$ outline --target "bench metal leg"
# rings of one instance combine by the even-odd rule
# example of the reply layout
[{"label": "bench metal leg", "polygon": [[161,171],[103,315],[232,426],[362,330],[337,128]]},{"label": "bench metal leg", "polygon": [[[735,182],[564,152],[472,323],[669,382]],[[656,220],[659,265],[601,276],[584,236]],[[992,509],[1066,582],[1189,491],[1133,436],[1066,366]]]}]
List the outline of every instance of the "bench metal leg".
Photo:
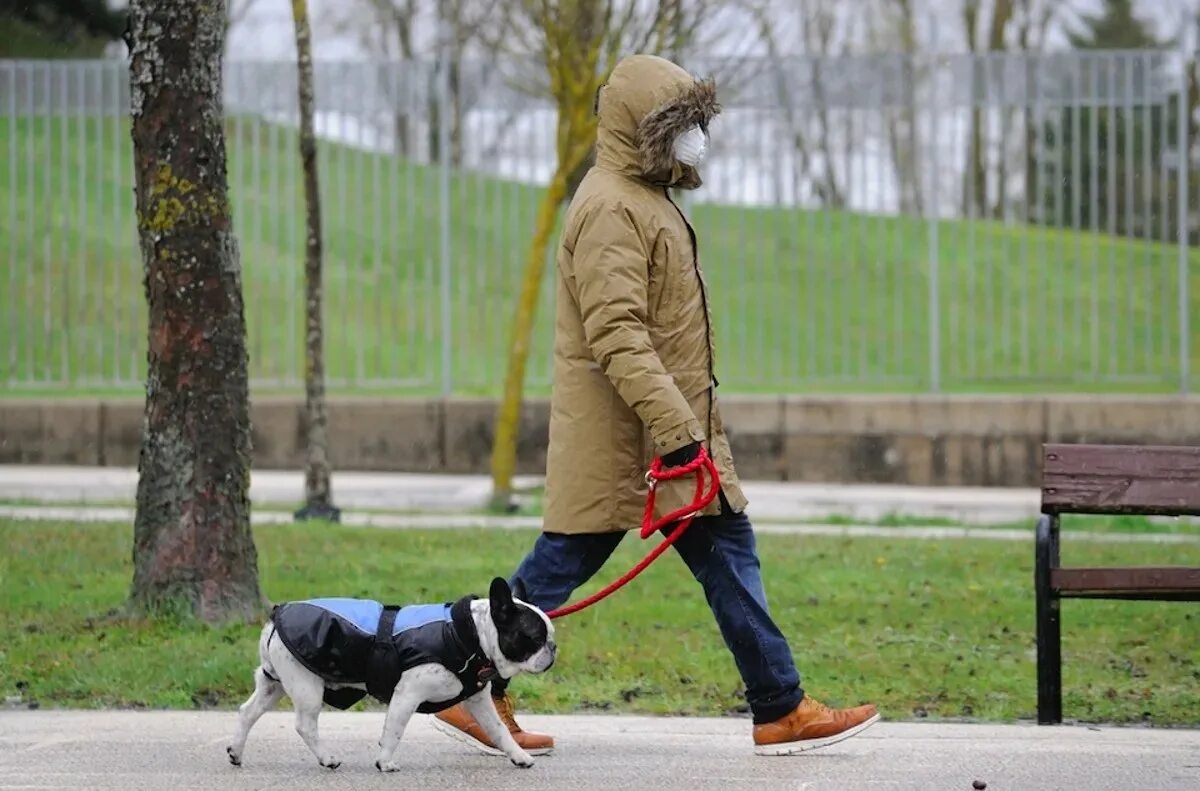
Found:
[{"label": "bench metal leg", "polygon": [[1050,570],[1059,566],[1059,519],[1057,515],[1042,514],[1039,518],[1036,530],[1035,553],[1035,576],[1038,706],[1038,724],[1060,724],[1062,720],[1060,610],[1060,601],[1050,585]]}]

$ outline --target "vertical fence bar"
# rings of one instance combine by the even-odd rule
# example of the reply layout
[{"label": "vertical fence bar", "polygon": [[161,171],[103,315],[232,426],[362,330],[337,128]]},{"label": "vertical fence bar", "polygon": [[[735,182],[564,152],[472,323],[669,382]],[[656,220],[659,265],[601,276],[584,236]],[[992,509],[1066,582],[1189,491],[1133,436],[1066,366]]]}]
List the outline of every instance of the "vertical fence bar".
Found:
[{"label": "vertical fence bar", "polygon": [[[307,324],[305,298],[300,295],[307,292],[304,276],[307,254],[308,221],[307,200],[302,198],[304,187],[303,158],[300,153],[300,125],[298,101],[294,111],[286,114],[295,118],[295,128],[289,127],[286,136],[292,144],[286,148],[291,153],[287,159],[285,195],[278,198],[278,204],[287,215],[287,229],[276,261],[285,268],[286,294],[282,307],[287,320],[282,322],[286,339],[281,339],[281,346],[286,347],[286,363],[283,368],[287,385],[306,386],[307,356]],[[324,292],[329,267],[325,253],[326,225],[322,223],[321,239],[322,247],[322,345],[328,345],[327,299]],[[314,84],[313,111],[314,117],[319,111],[320,98],[316,93],[318,65],[312,64],[312,77]],[[298,97],[300,74],[298,67],[295,72],[297,83],[290,95]],[[322,173],[318,151],[315,162],[319,178]],[[314,144],[320,147],[320,138],[314,129]]]},{"label": "vertical fence bar", "polygon": [[[998,196],[1003,243],[1000,268],[1003,273],[1013,266],[1013,246],[1012,242],[1013,212],[1010,194],[1012,175],[1009,170],[1012,163],[1011,129],[1018,114],[1014,102],[1010,100],[1010,70],[1008,66],[1008,56],[997,56],[1002,64],[999,85],[1002,101],[997,111],[999,116],[999,133],[998,146],[1000,161],[1003,165],[1000,172]],[[1013,278],[1006,275],[1000,279],[998,314],[1000,348],[1007,352],[1012,346],[1012,318],[1010,310]],[[995,282],[991,267],[989,267],[989,281]],[[1002,358],[994,355],[993,360],[999,362]]]},{"label": "vertical fence bar", "polygon": [[82,374],[85,379],[91,372],[91,363],[85,366],[89,335],[99,336],[99,321],[92,325],[97,313],[91,306],[97,295],[89,292],[87,274],[90,268],[88,264],[88,213],[87,186],[89,182],[88,149],[91,144],[91,136],[89,132],[88,87],[86,81],[88,63],[81,62],[74,65],[78,103],[74,109],[79,114],[76,127],[79,138],[75,144],[78,149],[80,158],[77,170],[81,176],[77,182],[79,192],[78,219],[79,234],[76,252],[79,260],[78,282],[79,292],[77,309],[81,318],[81,323],[73,344],[73,352],[77,351],[80,364],[74,374],[77,379]]},{"label": "vertical fence bar", "polygon": [[[34,218],[45,211],[45,207],[39,206],[35,170],[32,164],[37,161],[39,147],[45,137],[36,133],[45,125],[38,123],[38,109],[35,99],[36,93],[37,71],[33,65],[26,63],[27,107],[28,112],[27,121],[25,171],[27,203],[27,221],[25,225],[27,232],[25,252],[28,273],[36,271],[37,264],[35,248],[38,243]],[[31,383],[37,379],[38,355],[39,348],[36,344],[36,308],[34,292],[35,278],[28,276],[25,289],[27,382]],[[40,67],[45,77],[47,92],[42,95],[48,97],[48,70],[44,64]],[[48,135],[48,126],[42,130]],[[45,168],[47,175],[50,168]]]},{"label": "vertical fence bar", "polygon": [[[1153,235],[1151,229],[1153,222],[1153,166],[1152,159],[1153,119],[1151,85],[1150,77],[1152,65],[1150,54],[1143,52],[1140,57],[1142,88],[1140,99],[1142,103],[1142,195],[1143,206],[1142,227],[1137,237],[1144,251],[1148,284],[1145,324],[1142,328],[1144,337],[1143,352],[1143,373],[1149,373],[1153,350],[1153,328],[1152,323],[1154,282],[1158,277],[1154,263]],[[1134,316],[1134,322],[1138,321],[1139,317]]]},{"label": "vertical fence bar", "polygon": [[1056,95],[1052,99],[1056,104],[1054,116],[1053,185],[1054,197],[1053,221],[1049,226],[1055,238],[1054,251],[1050,261],[1043,260],[1043,287],[1046,294],[1057,293],[1057,305],[1054,311],[1056,320],[1055,343],[1056,355],[1054,368],[1060,372],[1064,355],[1066,324],[1065,312],[1066,304],[1065,288],[1054,286],[1055,268],[1061,274],[1063,259],[1063,230],[1068,221],[1064,209],[1068,180],[1063,178],[1065,167],[1064,144],[1066,133],[1065,115],[1069,108],[1068,94],[1063,88],[1068,70],[1064,68],[1057,74],[1052,86]]},{"label": "vertical fence bar", "polygon": [[[98,383],[107,386],[111,384],[104,374],[104,336],[113,334],[108,330],[108,321],[104,314],[103,306],[107,303],[107,281],[110,262],[101,241],[98,245],[97,260],[89,267],[97,273],[97,288],[93,298],[95,302],[94,314],[96,321],[91,333],[96,355],[95,368]],[[98,189],[102,189],[100,175],[103,171],[104,157],[103,134],[104,130],[103,99],[103,63],[87,64],[87,75],[95,75],[95,89],[90,86],[91,79],[87,79],[84,93],[94,105],[89,104],[86,110],[88,117],[94,116],[94,134],[85,134],[89,146],[95,140],[96,165],[95,172]],[[103,200],[100,194],[94,196],[94,218],[87,218],[84,222],[102,225]]]},{"label": "vertical fence bar", "polygon": [[[1064,282],[1082,282],[1079,276],[1082,265],[1082,172],[1082,148],[1084,144],[1081,117],[1085,104],[1084,97],[1084,64],[1089,56],[1077,55],[1073,63],[1072,76],[1072,92],[1068,98],[1071,126],[1071,223],[1074,239],[1074,259],[1069,270],[1063,269]],[[1076,352],[1080,352],[1079,347],[1082,330],[1083,311],[1077,302],[1071,309],[1072,341]],[[1080,372],[1076,367],[1070,372],[1076,377]],[[1078,292],[1073,292],[1072,299],[1078,299]],[[1088,160],[1090,168],[1095,164]]]},{"label": "vertical fence bar", "polygon": [[[1094,382],[1099,374],[1100,340],[1099,278],[1099,249],[1098,245],[1100,230],[1098,197],[1099,189],[1100,153],[1099,148],[1099,123],[1102,112],[1100,105],[1099,72],[1100,61],[1092,59],[1090,73],[1091,91],[1087,105],[1089,156],[1089,223],[1092,253],[1089,257],[1091,262],[1091,319],[1089,327],[1090,341],[1091,375]],[[1105,91],[1111,90],[1111,86],[1106,86]]]},{"label": "vertical fence bar", "polygon": [[1190,341],[1189,244],[1188,211],[1189,205],[1188,184],[1191,173],[1189,150],[1188,107],[1188,72],[1194,65],[1185,51],[1182,60],[1177,112],[1178,160],[1179,173],[1177,190],[1178,234],[1177,268],[1179,304],[1180,360],[1180,392],[1185,395],[1190,392]]},{"label": "vertical fence bar", "polygon": [[[422,130],[421,118],[429,114],[430,104],[428,93],[429,89],[428,60],[410,60],[411,72],[419,73],[421,90],[417,90],[416,83],[410,85],[408,92],[408,112],[415,115],[418,111],[422,114],[416,123],[408,125],[409,143],[411,154],[407,177],[408,239],[414,238],[418,224],[423,219],[411,208],[423,204],[418,198],[429,186],[429,167],[420,167],[421,183],[421,193],[418,192],[417,178],[418,168],[415,163],[421,160],[421,148],[417,140],[417,133]],[[448,343],[446,339],[436,334],[435,315],[438,312],[429,307],[433,303],[434,257],[431,250],[423,246],[421,258],[423,281],[431,291],[424,302],[427,308],[423,311],[423,322],[424,336],[418,346],[425,349],[437,348],[444,354],[441,344]],[[426,357],[423,350],[422,358],[430,368],[431,385],[440,380],[440,374],[434,372],[435,363],[430,357]],[[428,143],[430,135],[420,135],[422,144]],[[417,330],[415,322],[409,321],[415,335]]]},{"label": "vertical fence bar", "polygon": [[[352,343],[355,357],[356,377],[361,385],[369,385],[372,380],[364,347],[376,329],[369,310],[366,289],[370,270],[367,265],[370,239],[361,232],[371,224],[361,200],[367,193],[367,180],[366,171],[372,159],[371,145],[367,137],[369,114],[365,106],[366,93],[358,94],[358,102],[347,103],[346,112],[351,117],[354,142],[345,141],[352,158],[351,192],[358,200],[355,204],[354,212],[357,232],[349,235],[354,251],[346,277],[354,283],[356,298],[356,314],[362,324]],[[355,63],[351,68],[349,85],[370,85],[362,63]]]},{"label": "vertical fence bar", "polygon": [[[1127,332],[1131,329],[1132,320],[1135,314],[1135,297],[1133,289],[1134,256],[1133,231],[1136,191],[1134,179],[1136,171],[1135,150],[1135,97],[1134,93],[1135,61],[1133,55],[1126,54],[1122,56],[1125,64],[1124,117],[1125,134],[1123,167],[1125,176],[1124,182],[1125,190],[1124,223],[1121,236],[1125,252],[1124,271],[1124,279],[1128,281],[1123,289],[1127,325],[1124,326]],[[1123,359],[1120,366],[1124,367],[1125,362]],[[1128,349],[1121,350],[1128,355]],[[1130,338],[1131,346],[1134,339]]]},{"label": "vertical fence bar", "polygon": [[[18,262],[17,233],[18,223],[17,200],[17,171],[19,160],[17,154],[18,131],[22,125],[17,113],[17,63],[5,64],[4,68],[8,75],[8,95],[7,108],[9,173],[8,192],[9,197],[8,254],[8,286],[7,295],[10,305],[6,306],[10,316],[8,340],[8,381],[15,383],[19,380],[18,368],[19,358],[18,351],[21,335],[19,330],[21,311],[11,304],[17,301],[16,291]],[[31,268],[27,264],[26,272]]]},{"label": "vertical fence bar", "polygon": [[[112,191],[109,197],[111,204],[111,226],[114,230],[114,273],[115,290],[113,302],[118,331],[113,340],[113,375],[116,381],[124,385],[127,381],[122,373],[122,338],[128,332],[128,339],[133,337],[136,320],[127,303],[120,298],[124,290],[129,264],[123,256],[122,243],[123,235],[115,231],[121,226],[122,219],[121,209],[122,137],[122,122],[123,116],[120,98],[120,81],[121,69],[119,63],[112,63],[108,68],[106,83],[108,89],[112,91],[112,106],[108,108],[112,162],[111,169]],[[129,262],[139,261],[140,257],[130,257]]]},{"label": "vertical fence bar", "polygon": [[[889,350],[883,350],[881,356],[884,373],[888,378],[900,376],[904,370],[902,346],[899,331],[899,307],[903,301],[900,286],[902,279],[894,258],[898,247],[899,229],[901,221],[898,191],[894,216],[889,216],[891,207],[886,200],[887,170],[885,166],[889,136],[888,121],[892,106],[892,92],[896,83],[892,78],[892,72],[886,69],[890,59],[880,61],[885,67],[879,101],[877,105],[876,195],[880,198],[878,213],[883,224],[881,231],[879,260],[884,267],[886,287],[885,295],[891,294],[891,332],[885,333],[883,337],[891,336],[890,350],[891,361],[885,360]],[[885,302],[881,299],[880,324],[881,329],[887,326],[887,311],[883,310]]]},{"label": "vertical fence bar", "polygon": [[[817,209],[814,176],[810,170],[806,169],[804,175],[808,199],[805,203],[805,232],[807,254],[803,263],[802,292],[806,301],[805,320],[806,348],[804,374],[810,381],[819,377],[818,359],[817,304],[815,283],[816,255],[816,229]],[[792,131],[793,135],[803,135],[806,139],[810,130],[808,114],[798,113],[793,116],[804,132]],[[802,94],[806,98],[812,95],[811,68],[807,68],[809,82]],[[809,67],[811,55],[804,55],[797,61]],[[790,95],[787,99],[790,108],[798,99]]]},{"label": "vertical fence bar", "polygon": [[929,381],[930,391],[936,393],[941,390],[941,327],[939,225],[940,172],[938,108],[939,103],[937,59],[935,55],[931,60],[932,67],[930,71],[931,85],[929,114],[930,124],[930,161],[931,183],[927,204],[928,218],[929,294]]},{"label": "vertical fence bar", "polygon": [[386,111],[385,92],[390,93],[390,86],[376,66],[372,71],[373,82],[375,90],[372,96],[373,110],[366,116],[372,124],[372,151],[371,155],[373,248],[371,268],[371,285],[373,293],[373,336],[372,341],[374,348],[373,375],[376,380],[389,379],[384,351],[391,344],[387,343],[384,302],[383,241],[385,236],[383,211],[386,169],[384,158],[385,152],[383,131],[386,127]]},{"label": "vertical fence bar", "polygon": [[[1118,79],[1120,60],[1115,56],[1109,56],[1110,89],[1107,108],[1108,121],[1107,148],[1107,226],[1109,235],[1108,244],[1108,285],[1113,298],[1112,310],[1115,314],[1116,298],[1118,294],[1116,271],[1116,241],[1119,237],[1117,222],[1117,169],[1116,147],[1117,131],[1121,118],[1118,113]],[[1117,334],[1113,321],[1104,322],[1110,327],[1108,349],[1108,374],[1115,372],[1117,365]]]},{"label": "vertical fence bar", "polygon": [[[968,297],[966,359],[964,369],[967,377],[974,378],[977,373],[978,324],[981,313],[978,304],[978,286],[975,262],[976,226],[977,212],[985,207],[977,206],[976,197],[981,188],[978,182],[982,174],[977,173],[976,162],[984,160],[985,152],[980,150],[980,144],[985,139],[986,117],[978,88],[981,75],[986,75],[987,55],[973,55],[967,63],[967,72],[969,83],[967,94],[968,139],[967,144],[968,154],[966,232],[966,273]],[[986,176],[982,188],[986,203]]]},{"label": "vertical fence bar", "polygon": [[[1159,249],[1157,269],[1163,269],[1164,288],[1159,289],[1159,304],[1156,309],[1162,341],[1161,352],[1162,357],[1157,361],[1164,375],[1172,365],[1171,320],[1172,307],[1170,303],[1169,268],[1170,261],[1167,256],[1170,250],[1171,204],[1169,166],[1167,153],[1170,145],[1171,129],[1170,118],[1171,96],[1159,96],[1156,105],[1156,125],[1159,136],[1157,141],[1159,166],[1158,184],[1159,188],[1158,209],[1160,229],[1156,237],[1151,228],[1148,232],[1149,241],[1153,241],[1155,251]],[[1155,93],[1167,93],[1164,85],[1162,90]],[[1185,65],[1181,58],[1181,69]]]},{"label": "vertical fence bar", "polygon": [[438,127],[437,131],[439,155],[438,161],[440,230],[439,239],[441,329],[441,362],[442,368],[441,393],[442,399],[449,399],[452,394],[454,381],[452,366],[453,330],[451,292],[451,239],[450,192],[451,182],[449,149],[450,145],[448,114],[451,110],[449,103],[449,56],[447,35],[444,27],[438,31],[443,40],[439,49],[437,84]]},{"label": "vertical fence bar", "polygon": [[69,73],[70,65],[66,63],[56,64],[59,91],[56,106],[52,109],[53,117],[59,126],[59,149],[57,159],[57,177],[59,181],[59,204],[51,216],[63,218],[56,225],[55,231],[59,234],[59,242],[61,274],[56,279],[53,266],[47,261],[49,280],[59,280],[62,287],[62,315],[55,322],[48,291],[47,311],[48,331],[58,335],[61,358],[59,362],[61,380],[58,385],[71,383],[71,352],[69,340],[75,333],[76,316],[71,304],[77,298],[73,291],[71,277],[70,237],[67,216],[70,203],[68,170],[70,145],[69,102],[70,92]]},{"label": "vertical fence bar", "polygon": [[[392,129],[391,144],[389,150],[387,227],[391,230],[398,228],[400,207],[398,192],[401,178],[400,161],[404,153],[400,119],[403,115],[401,108],[401,89],[398,82],[402,73],[390,60],[387,66],[389,90],[384,113],[384,123]],[[390,244],[385,249],[388,261],[382,267],[383,281],[389,303],[400,304],[402,290],[397,287],[400,282],[408,283],[411,290],[408,295],[412,306],[419,304],[421,298],[416,289],[416,278],[408,279],[414,268],[411,261],[405,259],[402,271],[398,245]],[[403,334],[400,327],[399,315],[412,313],[415,308],[411,307],[405,310],[387,310],[390,321],[390,333],[384,357],[388,370],[397,378],[408,378],[409,365],[401,361],[399,350],[414,343],[414,338]]]}]

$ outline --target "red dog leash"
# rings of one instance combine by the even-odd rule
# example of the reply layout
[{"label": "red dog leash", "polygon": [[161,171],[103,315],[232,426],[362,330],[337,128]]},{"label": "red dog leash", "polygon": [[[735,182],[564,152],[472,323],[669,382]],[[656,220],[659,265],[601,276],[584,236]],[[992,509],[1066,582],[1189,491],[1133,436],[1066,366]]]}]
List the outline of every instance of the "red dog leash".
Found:
[{"label": "red dog leash", "polygon": [[[715,499],[720,488],[717,468],[702,446],[696,458],[684,465],[663,469],[661,458],[654,458],[646,477],[650,487],[640,533],[643,540],[670,524],[679,520],[678,524],[665,538],[628,572],[601,590],[574,604],[558,608],[547,613],[548,618],[554,619],[580,611],[609,596],[640,574],[687,530],[699,512]],[[677,479],[693,473],[697,476],[694,498],[689,505],[667,514],[655,522],[653,517],[658,481]],[[711,484],[708,490],[704,489],[705,471],[711,477]]]}]

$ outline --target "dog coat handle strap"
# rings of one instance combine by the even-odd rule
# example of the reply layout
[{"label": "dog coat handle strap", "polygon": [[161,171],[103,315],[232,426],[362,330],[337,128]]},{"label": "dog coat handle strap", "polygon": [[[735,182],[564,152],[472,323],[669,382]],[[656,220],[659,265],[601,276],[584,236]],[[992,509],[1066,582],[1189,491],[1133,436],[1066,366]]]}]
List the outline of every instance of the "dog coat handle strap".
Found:
[{"label": "dog coat handle strap", "polygon": [[385,605],[381,614],[377,628],[375,637],[377,642],[385,641],[390,645],[396,617],[400,608],[396,605]]},{"label": "dog coat handle strap", "polygon": [[398,679],[392,678],[391,670],[394,663],[390,660],[395,652],[395,645],[393,641],[393,630],[399,608],[397,605],[385,605],[378,621],[374,642],[368,659],[365,683],[369,694],[381,701],[389,701]]}]

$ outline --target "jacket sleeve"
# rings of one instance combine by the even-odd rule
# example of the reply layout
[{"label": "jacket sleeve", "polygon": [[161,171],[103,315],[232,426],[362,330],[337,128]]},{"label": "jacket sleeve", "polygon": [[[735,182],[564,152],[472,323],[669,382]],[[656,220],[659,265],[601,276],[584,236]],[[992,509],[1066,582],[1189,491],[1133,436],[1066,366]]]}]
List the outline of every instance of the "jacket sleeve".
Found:
[{"label": "jacket sleeve", "polygon": [[653,347],[646,325],[648,302],[647,293],[650,255],[625,207],[611,206],[586,213],[573,252],[573,272],[586,341],[593,356],[620,395],[648,427],[659,456],[705,438],[701,425]]}]

